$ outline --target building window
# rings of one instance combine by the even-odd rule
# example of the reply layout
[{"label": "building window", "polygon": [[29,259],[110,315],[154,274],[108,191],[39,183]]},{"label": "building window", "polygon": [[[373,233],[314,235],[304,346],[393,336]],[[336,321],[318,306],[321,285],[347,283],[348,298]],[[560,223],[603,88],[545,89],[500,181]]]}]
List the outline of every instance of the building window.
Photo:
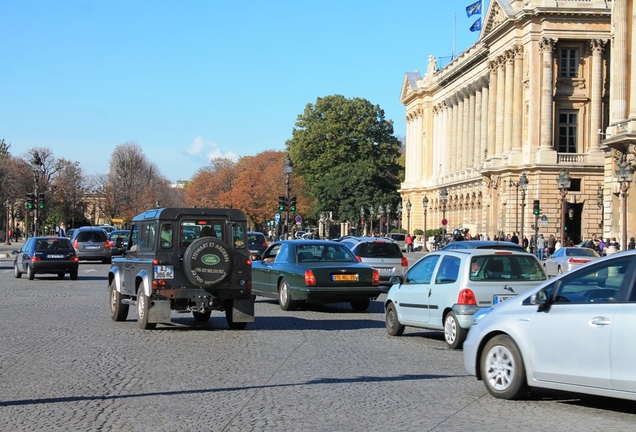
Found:
[{"label": "building window", "polygon": [[568,78],[574,78],[578,77],[579,51],[577,48],[561,48],[560,63],[559,77]]},{"label": "building window", "polygon": [[558,137],[558,153],[577,153],[577,136],[578,116],[576,112],[560,112],[558,116],[558,126],[559,130]]}]

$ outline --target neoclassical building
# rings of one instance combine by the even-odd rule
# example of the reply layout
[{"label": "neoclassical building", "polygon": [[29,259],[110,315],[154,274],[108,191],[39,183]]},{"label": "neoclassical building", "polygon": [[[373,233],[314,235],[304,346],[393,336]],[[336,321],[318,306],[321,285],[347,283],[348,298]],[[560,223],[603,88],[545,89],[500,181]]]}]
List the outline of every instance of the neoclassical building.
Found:
[{"label": "neoclassical building", "polygon": [[[595,233],[620,238],[622,223],[620,185],[616,180],[616,167],[631,165],[636,129],[636,72],[636,56],[628,56],[636,42],[633,27],[634,9],[631,0],[490,0],[478,42],[440,69],[434,57],[430,56],[426,73],[406,72],[400,98],[406,109],[406,174],[400,190],[404,209],[410,201],[411,212],[403,214],[403,225],[411,230],[439,228],[445,218],[447,229],[470,228],[472,234],[507,234],[518,230],[528,237],[536,231],[545,235],[570,236],[576,242]],[[627,213],[626,226],[636,235],[634,220]],[[535,200],[539,200],[538,216],[533,213]],[[560,175],[569,181],[560,185],[557,181]],[[424,196],[428,202],[425,219]]]}]

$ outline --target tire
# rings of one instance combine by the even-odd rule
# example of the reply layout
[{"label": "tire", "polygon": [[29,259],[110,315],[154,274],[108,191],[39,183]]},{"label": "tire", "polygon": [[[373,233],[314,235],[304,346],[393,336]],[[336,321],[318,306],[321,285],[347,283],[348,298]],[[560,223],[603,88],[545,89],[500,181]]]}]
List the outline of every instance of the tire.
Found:
[{"label": "tire", "polygon": [[282,279],[279,285],[279,304],[282,310],[288,311],[297,309],[297,302],[291,299],[291,291],[288,284],[285,279]]},{"label": "tire", "polygon": [[215,286],[222,283],[232,275],[234,265],[233,254],[233,250],[225,243],[222,240],[215,237],[202,237],[193,241],[188,247],[184,253],[183,258],[183,264],[184,272],[187,278],[192,284],[203,288]]},{"label": "tire", "polygon": [[444,320],[444,338],[450,349],[456,349],[461,348],[465,339],[467,335],[467,330],[461,327],[457,321],[456,315],[451,310],[446,316]]},{"label": "tire", "polygon": [[33,280],[35,276],[35,274],[31,266],[27,265],[27,277],[29,280]]},{"label": "tire", "polygon": [[521,397],[526,393],[528,388],[525,373],[524,363],[519,350],[517,346],[511,338],[507,335],[498,335],[487,342],[482,352],[479,363],[482,378],[488,391],[495,397],[505,399],[517,399]]},{"label": "tire", "polygon": [[18,270],[18,266],[17,263],[14,263],[14,277],[19,279],[20,277],[21,279],[22,274],[23,273]]},{"label": "tire", "polygon": [[[120,292],[115,289],[115,285],[114,281],[109,284],[109,294],[110,300],[109,302],[111,317],[113,321],[118,322],[125,321],[127,318],[129,310],[129,305],[121,303],[123,297]],[[74,274],[77,278],[77,272],[71,274],[71,280]]]},{"label": "tire", "polygon": [[231,330],[243,330],[247,327],[247,322],[234,322],[232,317],[232,313],[233,305],[232,301],[228,301],[225,310],[226,320],[228,325]]},{"label": "tire", "polygon": [[139,286],[137,293],[137,298],[136,302],[139,327],[144,330],[148,329],[148,330],[156,328],[156,323],[149,323],[148,320],[149,305],[150,299],[144,294],[143,290],[143,286]]},{"label": "tire", "polygon": [[563,273],[561,266],[559,266],[557,270],[557,275],[559,275]]},{"label": "tire", "polygon": [[78,276],[78,270],[76,269],[72,270],[71,269],[70,275],[70,279],[73,280],[77,280]]},{"label": "tire", "polygon": [[193,311],[193,316],[196,322],[205,322],[209,321],[211,314],[211,310],[209,310],[205,312],[197,312]]},{"label": "tire", "polygon": [[57,274],[58,279],[64,279],[65,273],[62,272],[60,273]]},{"label": "tire", "polygon": [[101,263],[102,262],[104,264],[111,264],[112,261],[111,258],[106,258],[108,259],[102,259]]},{"label": "tire", "polygon": [[351,306],[354,311],[361,311],[359,312],[365,311],[369,308],[370,304],[370,299],[364,299],[362,300],[350,301]]},{"label": "tire", "polygon": [[388,334],[392,336],[401,336],[405,330],[405,326],[400,323],[399,321],[397,312],[393,303],[390,303],[387,307],[385,318],[385,323]]}]

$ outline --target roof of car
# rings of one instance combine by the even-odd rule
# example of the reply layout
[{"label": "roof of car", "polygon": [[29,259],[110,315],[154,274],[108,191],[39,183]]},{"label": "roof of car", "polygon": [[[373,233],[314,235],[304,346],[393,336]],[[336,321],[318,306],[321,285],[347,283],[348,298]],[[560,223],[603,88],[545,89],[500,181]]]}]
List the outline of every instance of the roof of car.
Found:
[{"label": "roof of car", "polygon": [[202,208],[158,208],[156,209],[151,209],[137,215],[133,219],[133,221],[140,221],[150,219],[175,220],[181,216],[204,217],[224,217],[230,220],[246,221],[246,217],[243,211],[236,209]]},{"label": "roof of car", "polygon": [[366,237],[362,236],[360,237],[352,236],[348,236],[343,238],[339,241],[354,240],[360,242],[380,242],[395,243],[395,240],[385,237]]},{"label": "roof of car", "polygon": [[476,248],[486,248],[489,246],[502,246],[506,247],[517,248],[524,251],[523,247],[515,243],[507,241],[498,241],[476,240],[458,240],[450,243],[442,248],[452,247],[450,246],[457,242],[461,242],[467,248],[473,249]]}]

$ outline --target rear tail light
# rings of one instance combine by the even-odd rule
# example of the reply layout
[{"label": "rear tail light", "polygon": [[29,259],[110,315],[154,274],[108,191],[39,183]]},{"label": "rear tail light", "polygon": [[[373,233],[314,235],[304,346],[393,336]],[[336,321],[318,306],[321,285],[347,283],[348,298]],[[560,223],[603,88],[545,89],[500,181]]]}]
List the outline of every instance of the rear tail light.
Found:
[{"label": "rear tail light", "polygon": [[312,286],[316,285],[316,279],[312,271],[310,270],[306,270],[305,273],[305,284],[308,286]]},{"label": "rear tail light", "polygon": [[77,250],[79,250],[80,249],[79,244],[76,238],[73,242],[73,248]]},{"label": "rear tail light", "polygon": [[465,288],[460,291],[458,297],[457,303],[459,304],[466,305],[475,305],[477,304],[475,295],[473,291]]},{"label": "rear tail light", "polygon": [[32,258],[31,256],[31,262],[37,262],[41,261],[41,258],[37,256],[33,256]]},{"label": "rear tail light", "polygon": [[407,267],[409,266],[408,259],[408,258],[403,256],[402,259],[401,263],[402,267]]},{"label": "rear tail light", "polygon": [[78,262],[79,260],[80,259],[76,256],[72,256],[74,257],[71,257],[71,261],[74,262]]},{"label": "rear tail light", "polygon": [[108,240],[105,243],[104,247],[106,248],[104,249],[110,249],[111,245],[112,242]]},{"label": "rear tail light", "polygon": [[267,241],[263,241],[262,247],[263,246],[264,247],[268,247],[268,245]]},{"label": "rear tail light", "polygon": [[585,259],[569,258],[568,262],[570,263],[577,264],[581,264],[588,263],[589,261],[589,259]]},{"label": "rear tail light", "polygon": [[356,256],[357,260],[360,262],[362,262],[362,257],[360,256]]},{"label": "rear tail light", "polygon": [[380,276],[378,270],[375,270],[374,268],[372,275],[372,284],[375,285],[379,285],[380,283]]}]

